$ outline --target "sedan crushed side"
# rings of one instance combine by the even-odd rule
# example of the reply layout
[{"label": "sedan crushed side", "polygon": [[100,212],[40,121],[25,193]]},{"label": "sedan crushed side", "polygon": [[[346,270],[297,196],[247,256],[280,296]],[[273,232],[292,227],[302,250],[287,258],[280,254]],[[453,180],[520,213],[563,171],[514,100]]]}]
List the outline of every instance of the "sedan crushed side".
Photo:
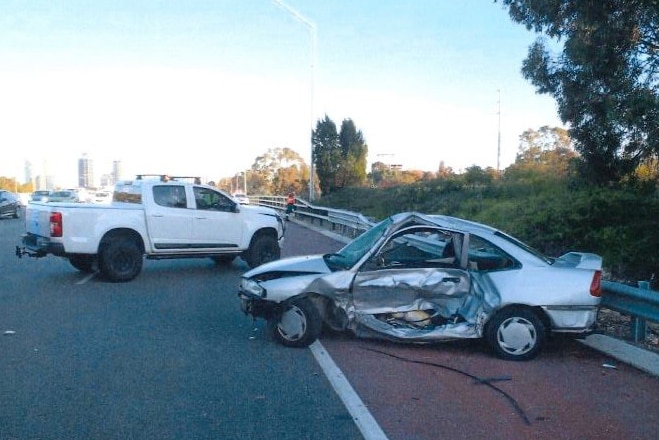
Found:
[{"label": "sedan crushed side", "polygon": [[243,311],[253,317],[266,319],[276,340],[287,346],[300,347],[307,346],[317,339],[324,324],[335,330],[350,330],[356,336],[422,343],[468,338],[485,338],[497,355],[505,359],[526,360],[537,356],[550,332],[587,334],[595,323],[600,300],[601,258],[595,254],[571,252],[557,259],[547,258],[515,238],[488,226],[448,216],[427,215],[411,212],[389,217],[361,235],[334,254],[294,257],[268,263],[244,273],[238,293]]}]

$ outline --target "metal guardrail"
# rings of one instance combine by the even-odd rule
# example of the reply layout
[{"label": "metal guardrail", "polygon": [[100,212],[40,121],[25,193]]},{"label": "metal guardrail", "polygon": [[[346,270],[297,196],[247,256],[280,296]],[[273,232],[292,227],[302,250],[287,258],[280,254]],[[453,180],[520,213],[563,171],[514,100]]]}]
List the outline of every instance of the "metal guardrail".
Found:
[{"label": "metal guardrail", "polygon": [[647,331],[646,320],[654,322],[659,322],[659,292],[649,290],[650,286],[648,281],[638,281],[639,288],[620,283],[608,281],[602,281],[602,287],[604,291],[601,304],[602,306],[622,313],[631,317],[631,322],[632,338],[636,343],[645,339]]},{"label": "metal guardrail", "polygon": [[[374,222],[361,214],[349,211],[337,209],[315,206],[305,200],[297,198],[296,201],[295,217],[300,220],[321,226],[339,234],[352,238],[371,228],[374,224]],[[284,212],[286,209],[286,197],[282,196],[253,196],[249,196],[251,203],[270,207]]]},{"label": "metal guardrail", "polygon": [[[636,343],[646,338],[647,328],[646,321],[659,322],[659,292],[650,290],[648,281],[638,281],[638,288],[624,284],[610,281],[602,281],[603,294],[601,306],[610,309],[631,317],[632,338]],[[345,236],[353,238],[373,226],[374,222],[370,220],[361,214],[348,211],[323,207],[317,207],[302,199],[297,199],[295,215],[297,219],[319,225]],[[252,203],[271,207],[282,211],[286,210],[286,196],[249,196]]]}]

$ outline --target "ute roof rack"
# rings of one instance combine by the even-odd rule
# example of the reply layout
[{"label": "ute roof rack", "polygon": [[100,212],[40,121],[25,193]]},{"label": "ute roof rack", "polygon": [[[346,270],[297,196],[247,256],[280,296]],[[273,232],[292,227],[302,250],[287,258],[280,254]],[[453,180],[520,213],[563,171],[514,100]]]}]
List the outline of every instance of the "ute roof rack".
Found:
[{"label": "ute roof rack", "polygon": [[200,177],[194,176],[172,176],[165,174],[139,174],[136,176],[136,180],[145,180],[145,178],[156,178],[163,182],[174,181],[190,180],[196,184],[201,184],[201,180]]}]

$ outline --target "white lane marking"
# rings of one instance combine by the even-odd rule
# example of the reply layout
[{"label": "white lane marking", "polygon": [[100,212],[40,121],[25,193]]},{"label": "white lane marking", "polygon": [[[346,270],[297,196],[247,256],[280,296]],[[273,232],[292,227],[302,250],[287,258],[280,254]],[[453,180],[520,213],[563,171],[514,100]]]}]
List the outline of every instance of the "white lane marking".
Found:
[{"label": "white lane marking", "polygon": [[90,273],[82,279],[75,283],[78,285],[81,285],[86,283],[93,278],[96,274],[97,273]]},{"label": "white lane marking", "polygon": [[387,437],[352,387],[345,376],[327,352],[322,344],[318,340],[309,346],[312,353],[328,379],[348,410],[358,428],[361,432],[365,440],[387,440]]}]

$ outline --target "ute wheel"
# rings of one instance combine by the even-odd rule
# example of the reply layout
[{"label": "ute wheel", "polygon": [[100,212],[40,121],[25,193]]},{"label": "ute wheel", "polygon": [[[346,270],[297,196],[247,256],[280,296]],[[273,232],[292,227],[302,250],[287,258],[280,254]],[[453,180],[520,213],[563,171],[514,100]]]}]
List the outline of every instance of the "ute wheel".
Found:
[{"label": "ute wheel", "polygon": [[272,235],[259,235],[253,239],[251,244],[245,255],[247,264],[252,268],[256,267],[270,261],[273,261],[279,259],[281,250],[277,241]]},{"label": "ute wheel", "polygon": [[518,307],[511,307],[498,312],[488,323],[485,332],[486,340],[500,358],[508,360],[523,361],[532,359],[539,353],[545,341],[546,331],[543,323],[535,313],[529,309]]},{"label": "ute wheel", "polygon": [[141,270],[143,262],[143,254],[138,245],[133,241],[126,239],[119,239],[108,242],[101,251],[99,263],[99,269],[104,278],[113,282],[122,282],[129,281],[135,278]]},{"label": "ute wheel", "polygon": [[314,342],[320,334],[322,327],[321,317],[317,309],[311,300],[307,298],[300,298],[283,305],[283,310],[277,317],[269,321],[269,325],[273,336],[275,340],[285,346],[298,348],[307,346]]},{"label": "ute wheel", "polygon": [[70,263],[73,267],[82,272],[89,273],[93,272],[94,256],[86,254],[73,254],[68,257]]}]

